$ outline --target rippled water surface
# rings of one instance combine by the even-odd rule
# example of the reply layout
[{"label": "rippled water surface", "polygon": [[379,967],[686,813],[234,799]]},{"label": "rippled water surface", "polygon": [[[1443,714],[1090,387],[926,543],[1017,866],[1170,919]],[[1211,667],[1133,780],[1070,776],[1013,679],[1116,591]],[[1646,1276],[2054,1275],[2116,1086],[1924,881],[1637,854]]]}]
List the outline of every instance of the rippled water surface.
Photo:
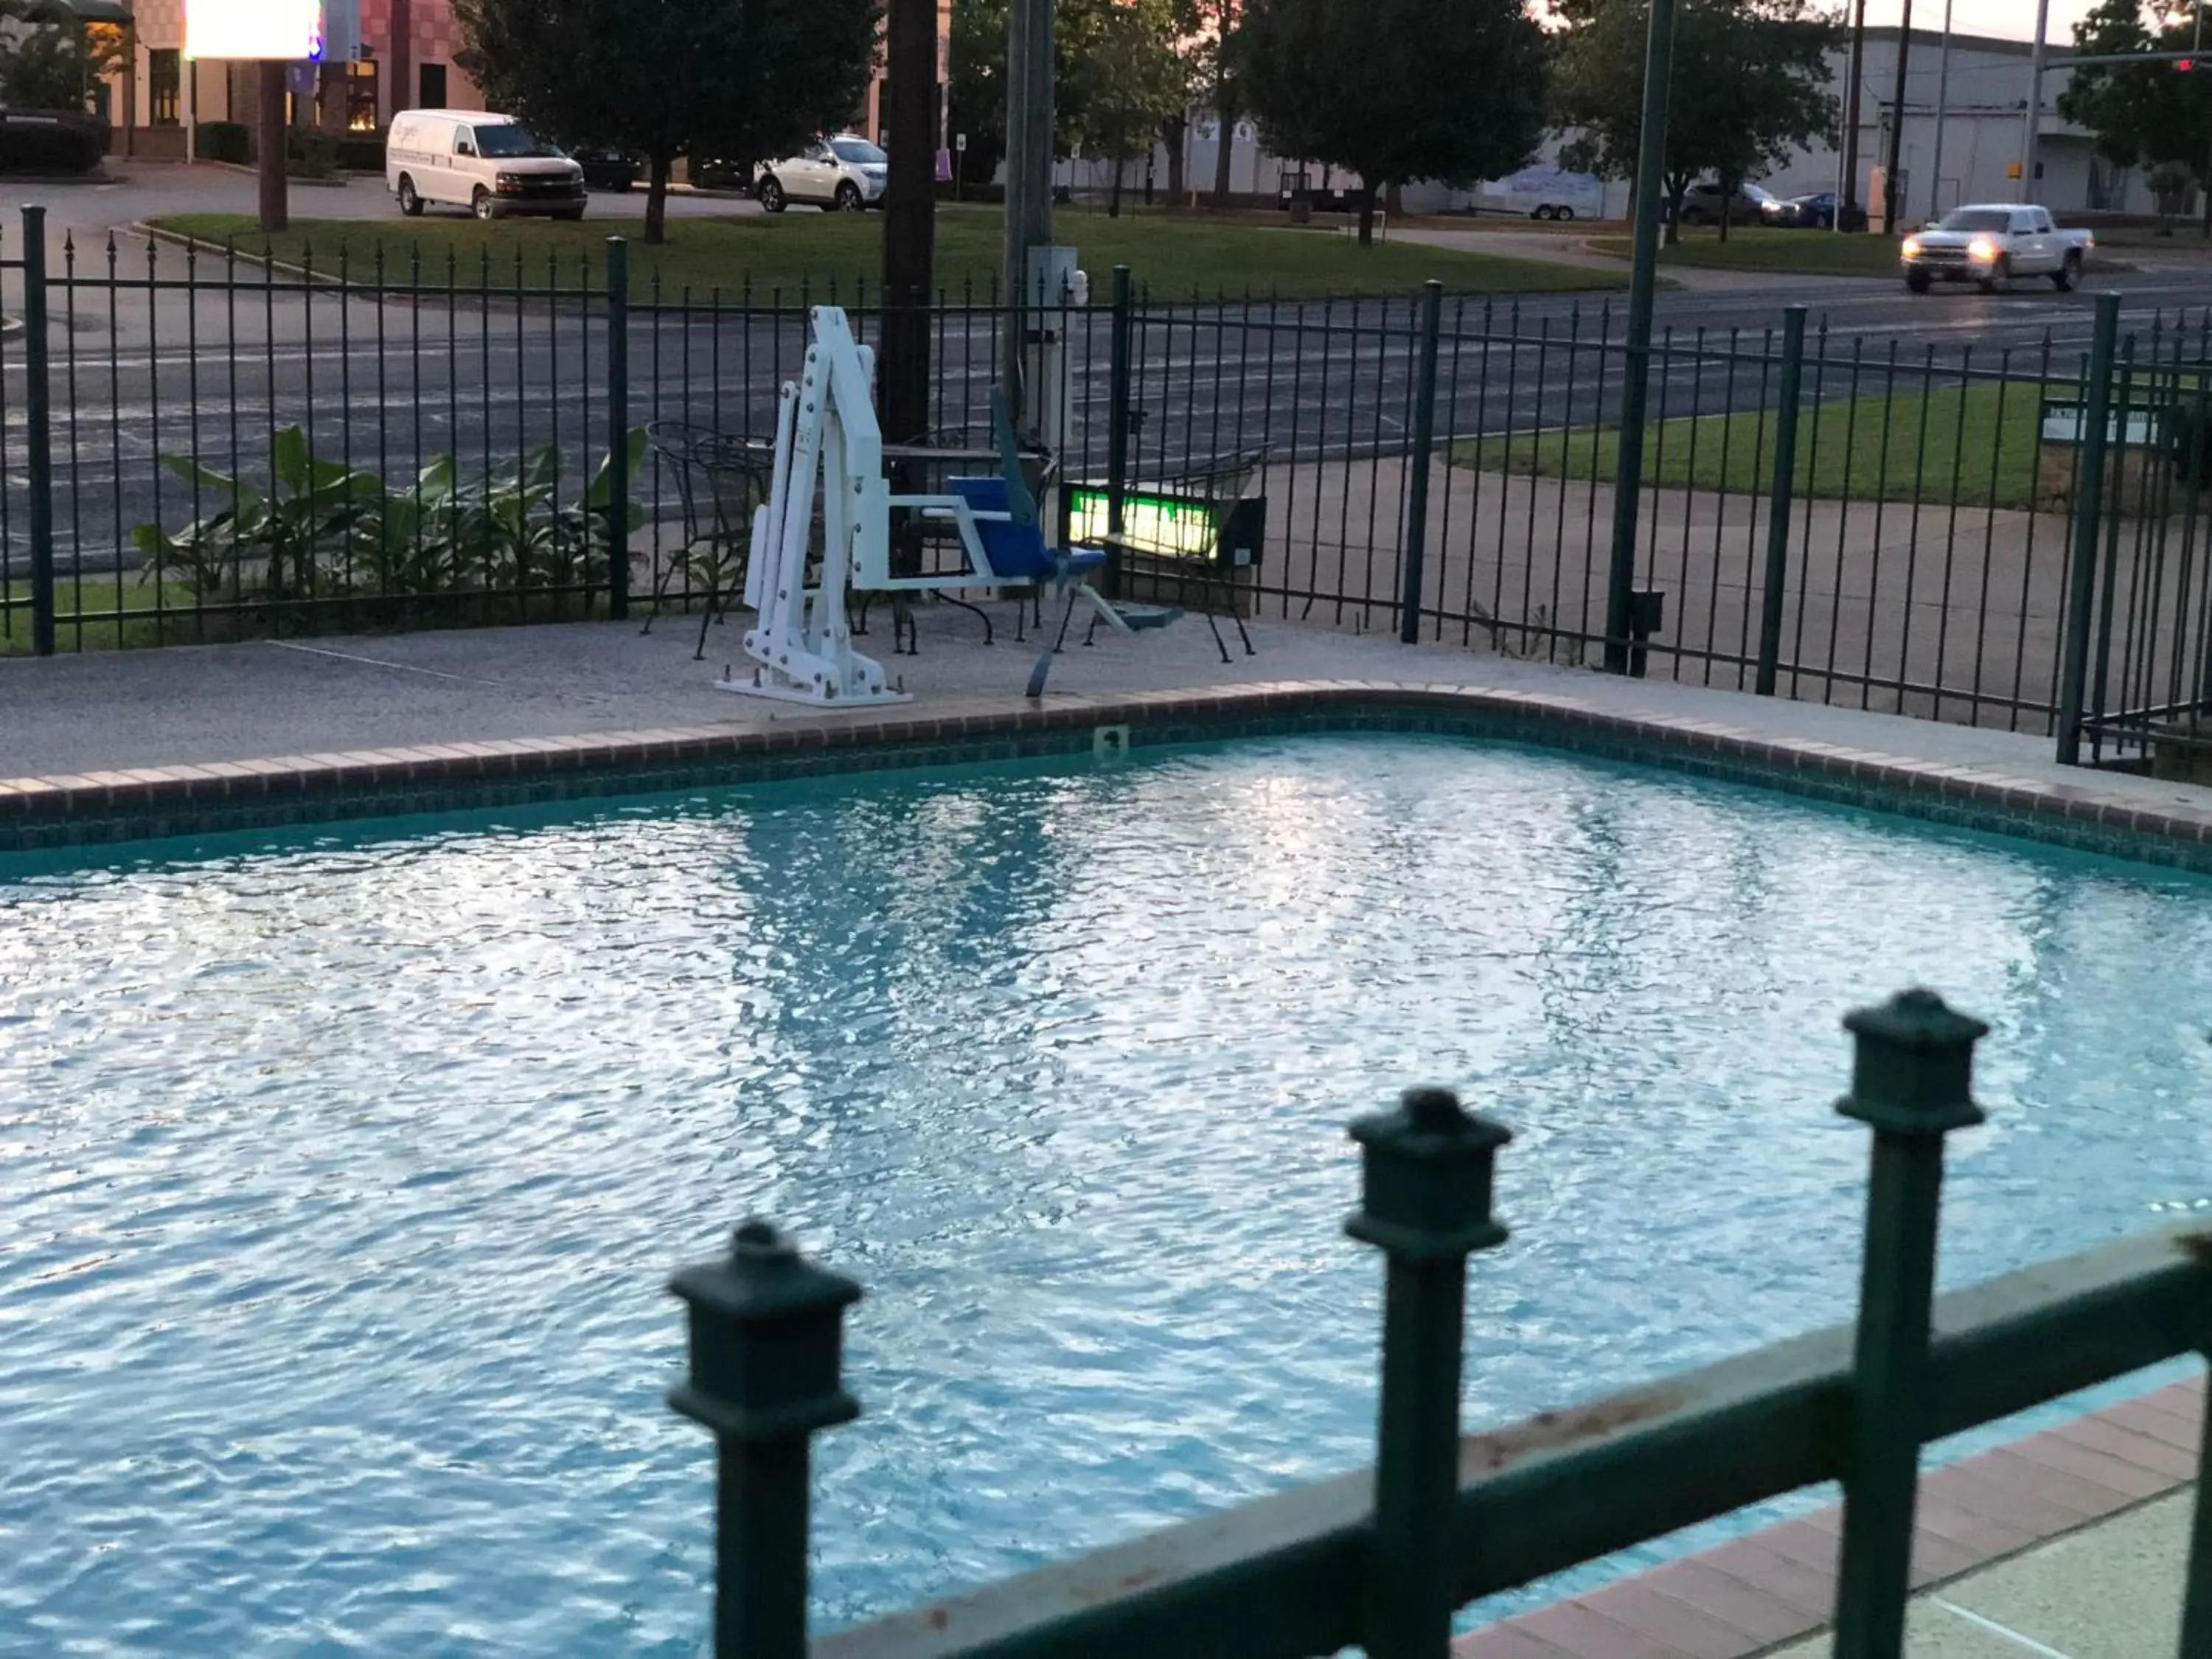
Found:
[{"label": "rippled water surface", "polygon": [[1995,1025],[1979,1077],[1991,1124],[1958,1139],[1942,1272],[1953,1284],[2160,1221],[2205,1195],[2212,890],[2204,882],[1510,749],[1346,738],[1188,751],[1112,769],[1005,768],[747,790],[531,819],[475,817],[307,842],[178,845],[101,868],[0,865],[0,1653],[222,1655],[688,1654],[703,1629],[711,1491],[708,1439],[659,1403],[681,1361],[680,1313],[662,1283],[750,1212],[771,1215],[870,1289],[852,1318],[848,1375],[868,1415],[821,1443],[818,1612],[836,1623],[1364,1461],[1371,1425],[1378,1267],[1338,1231],[1357,1184],[1344,1121],[1417,1079],[1455,1083],[1515,1127],[1498,1188],[1515,1237],[1472,1275],[1468,1401],[1476,1419],[1504,1419],[1843,1317],[1850,1291],[1865,1133],[1828,1109],[1846,1074],[1845,1008],[1923,980]]}]

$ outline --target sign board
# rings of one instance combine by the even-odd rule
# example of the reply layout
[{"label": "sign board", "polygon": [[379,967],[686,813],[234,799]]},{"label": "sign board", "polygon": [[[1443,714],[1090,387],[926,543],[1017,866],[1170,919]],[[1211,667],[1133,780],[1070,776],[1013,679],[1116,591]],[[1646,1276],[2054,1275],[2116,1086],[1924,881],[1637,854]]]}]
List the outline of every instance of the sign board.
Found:
[{"label": "sign board", "polygon": [[[2156,448],[2161,441],[2162,415],[2159,410],[2136,406],[2108,411],[2107,445],[2120,449]],[[2072,447],[2081,444],[2086,430],[2086,407],[2080,402],[2045,401],[2041,405],[2039,428],[2041,443]]]},{"label": "sign board", "polygon": [[324,58],[327,39],[323,0],[185,0],[185,56],[196,59],[309,61]]},{"label": "sign board", "polygon": [[[1215,560],[1239,568],[1255,564],[1264,534],[1263,503],[1255,497],[1232,503],[1225,527],[1217,530],[1217,505],[1205,498],[1157,490],[1131,490],[1124,492],[1121,539],[1133,551],[1161,558]],[[1077,485],[1068,489],[1069,537],[1072,544],[1095,543],[1108,533],[1110,495],[1103,485]]]},{"label": "sign board", "polygon": [[2017,180],[2022,177],[2022,163],[2016,161],[2007,164],[2004,175],[2009,179]]},{"label": "sign board", "polygon": [[956,135],[956,149],[963,154],[969,147],[968,136],[963,132]]}]

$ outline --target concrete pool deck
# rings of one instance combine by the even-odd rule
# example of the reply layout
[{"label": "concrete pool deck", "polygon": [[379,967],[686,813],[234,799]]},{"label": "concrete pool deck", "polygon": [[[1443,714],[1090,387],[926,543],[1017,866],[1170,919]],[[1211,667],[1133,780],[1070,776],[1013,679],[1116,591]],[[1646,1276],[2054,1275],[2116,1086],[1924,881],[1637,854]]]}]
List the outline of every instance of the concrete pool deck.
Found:
[{"label": "concrete pool deck", "polygon": [[[1907,1634],[1906,1659],[2148,1659],[2175,1653],[2203,1403],[2202,1379],[2191,1379],[1923,1474],[1912,1567],[1918,1592]],[[1457,1659],[1826,1659],[1842,1511],[1832,1506],[1477,1632],[1455,1644]]]},{"label": "concrete pool deck", "polygon": [[[74,799],[137,811],[147,799],[277,793],[288,783],[312,819],[317,779],[336,787],[471,766],[485,773],[599,764],[608,756],[821,748],[824,727],[863,735],[896,716],[908,733],[999,730],[1027,707],[1020,693],[1035,647],[1013,643],[1012,607],[997,605],[999,643],[985,650],[975,618],[943,606],[922,611],[921,655],[884,659],[916,698],[908,708],[818,714],[716,691],[711,682],[738,653],[738,623],[709,631],[708,661],[692,660],[697,620],[667,617],[647,636],[633,623],[257,643],[0,661],[0,830]],[[1072,646],[1057,664],[1041,720],[1065,726],[1351,695],[1401,693],[1591,725],[1638,725],[1683,749],[1783,754],[1803,771],[1911,782],[1948,801],[2025,803],[2045,817],[2212,844],[2212,790],[2057,766],[2049,738],[1571,670],[1463,650],[1273,623],[1253,626],[1256,653],[1222,664],[1201,618],[1158,635]],[[1917,1573],[1924,1588],[1910,1647],[1916,1659],[2127,1659],[2172,1650],[2203,1391],[2191,1381],[1936,1471],[1924,1479]],[[1831,1510],[1477,1632],[1459,1644],[1459,1659],[1811,1659],[1832,1586],[1836,1517]]]},{"label": "concrete pool deck", "polygon": [[[818,713],[716,690],[711,682],[741,653],[739,623],[709,629],[706,661],[693,661],[697,619],[665,617],[646,635],[635,621],[246,643],[0,659],[0,781],[470,743],[539,740],[675,729],[754,733],[866,722],[891,714],[966,720],[1018,710],[1034,646],[1014,643],[1012,605],[991,605],[998,642],[985,649],[975,618],[946,605],[921,609],[920,655],[890,657],[881,617],[870,647],[915,697],[903,708]],[[1158,634],[1071,644],[1055,664],[1044,706],[1314,684],[1462,688],[1567,701],[1604,714],[1717,724],[1750,735],[2007,778],[2050,790],[2212,812],[2212,789],[2057,766],[2051,738],[1652,679],[1632,680],[1442,645],[1405,647],[1393,639],[1276,623],[1252,623],[1253,655],[1226,633],[1233,660],[1224,665],[1200,617]]]}]

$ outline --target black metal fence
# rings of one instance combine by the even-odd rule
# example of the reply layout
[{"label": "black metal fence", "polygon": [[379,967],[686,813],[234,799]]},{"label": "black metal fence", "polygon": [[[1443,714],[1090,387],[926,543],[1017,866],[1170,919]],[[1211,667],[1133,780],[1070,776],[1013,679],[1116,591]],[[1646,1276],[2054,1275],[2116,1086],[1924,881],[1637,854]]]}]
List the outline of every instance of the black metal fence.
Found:
[{"label": "black metal fence", "polygon": [[[1231,586],[1250,615],[1577,665],[1613,660],[1640,674],[2047,734],[2094,762],[2187,766],[2212,689],[2212,573],[2201,568],[2212,316],[2166,317],[2124,338],[2108,307],[2092,343],[1902,347],[1790,313],[1776,326],[1662,330],[1640,364],[1608,301],[1542,298],[1156,301],[1123,283],[1083,305],[1063,295],[1014,319],[994,289],[939,295],[928,307],[933,439],[981,443],[1010,337],[1048,336],[1053,371],[1042,384],[1064,479],[1128,490],[1237,463],[1265,503],[1265,542]],[[76,649],[296,632],[627,614],[635,604],[689,606],[729,586],[728,568],[696,560],[671,460],[632,435],[658,422],[765,438],[781,382],[799,374],[812,305],[843,305],[866,339],[880,334],[883,301],[867,288],[678,289],[629,283],[625,252],[437,259],[338,246],[276,267],[228,248],[63,245],[52,260],[33,216],[1,270],[24,326],[0,340],[0,649]],[[1613,500],[1623,386],[1644,371],[1651,386],[1634,546],[1616,558]]]},{"label": "black metal fence", "polygon": [[[1374,1659],[1446,1659],[1457,1607],[1789,1491],[1839,1479],[1844,1491],[1833,1651],[1853,1659],[1893,1659],[1904,1650],[1921,1452],[1929,1443],[2203,1347],[2208,1260],[2201,1230],[2176,1228],[2041,1265],[1937,1299],[1933,1293],[1946,1136],[1984,1121],[1971,1094],[1973,1050],[1987,1028],[1919,991],[1847,1018],[1856,1046],[1850,1090],[1836,1109],[1869,1127],[1873,1139],[1856,1322],[1480,1436],[1462,1438],[1462,1366],[1469,1258],[1507,1237],[1493,1209],[1494,1164],[1510,1134],[1440,1090],[1410,1091],[1397,1111],[1360,1119],[1361,1200],[1345,1231],[1383,1254],[1385,1282],[1374,1465],[809,1641],[809,1484],[812,1436],[859,1413],[841,1377],[842,1318],[861,1287],[810,1262],[763,1222],[739,1227],[727,1257],[682,1272],[671,1287],[690,1307],[690,1370],[670,1403],[715,1434],[719,1467],[713,1653],[724,1659],[958,1659],[964,1656],[1283,1656],[1334,1653],[1355,1644]],[[2212,1653],[2212,1541],[2200,1486],[2188,1565],[2177,1589],[2184,1656]]]}]

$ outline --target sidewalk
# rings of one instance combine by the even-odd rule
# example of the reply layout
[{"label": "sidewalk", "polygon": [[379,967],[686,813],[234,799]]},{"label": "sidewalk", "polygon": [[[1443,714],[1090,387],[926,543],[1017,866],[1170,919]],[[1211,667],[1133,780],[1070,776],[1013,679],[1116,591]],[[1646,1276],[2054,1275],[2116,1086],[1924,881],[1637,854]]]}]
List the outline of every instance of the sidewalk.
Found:
[{"label": "sidewalk", "polygon": [[[2201,1378],[2191,1380],[1923,1475],[1914,1555],[1917,1596],[1908,1636],[1907,1659],[2148,1659],[2175,1652],[2204,1396]],[[1455,1645],[1456,1659],[1826,1659],[1832,1595],[1842,1511],[1833,1507],[1474,1633]]]}]

